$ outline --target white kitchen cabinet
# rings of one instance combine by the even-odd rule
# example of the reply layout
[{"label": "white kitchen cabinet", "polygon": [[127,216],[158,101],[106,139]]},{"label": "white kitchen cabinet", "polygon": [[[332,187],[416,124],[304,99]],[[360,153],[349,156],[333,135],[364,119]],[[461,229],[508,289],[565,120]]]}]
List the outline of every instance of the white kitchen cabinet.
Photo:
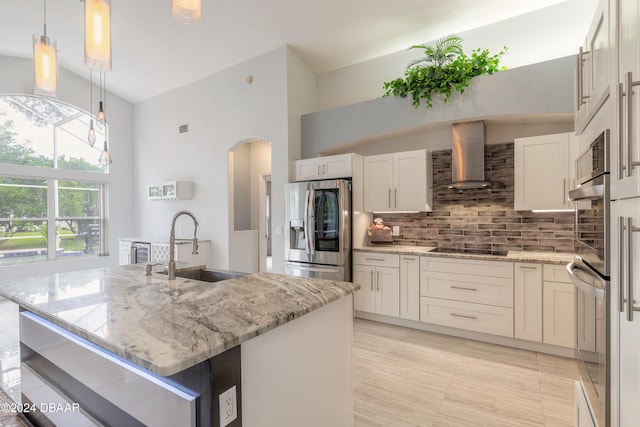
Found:
[{"label": "white kitchen cabinet", "polygon": [[420,322],[509,337],[514,337],[513,289],[513,264],[508,262],[467,259],[420,256]]},{"label": "white kitchen cabinet", "polygon": [[364,208],[365,212],[432,211],[432,206],[432,173],[430,165],[431,155],[425,149],[412,151],[364,157]]},{"label": "white kitchen cabinet", "polygon": [[420,311],[420,265],[419,256],[401,255],[400,258],[400,318],[419,321]]},{"label": "white kitchen cabinet", "polygon": [[614,315],[612,328],[617,325],[619,329],[618,337],[612,336],[613,345],[618,340],[619,351],[617,360],[613,360],[612,376],[619,380],[617,388],[614,380],[611,388],[619,400],[620,426],[635,425],[640,419],[640,359],[640,213],[640,197],[630,199],[613,201],[611,205],[612,237],[611,253],[612,257],[611,292],[611,305]]},{"label": "white kitchen cabinet", "polygon": [[384,254],[372,252],[354,252],[353,281],[361,286],[360,290],[356,292],[354,304],[356,310],[380,314],[395,317],[400,317],[400,279],[399,256],[394,254]]},{"label": "white kitchen cabinet", "polygon": [[527,263],[515,263],[514,268],[514,337],[537,342],[542,342],[543,336],[543,300],[542,277],[542,265]]},{"label": "white kitchen cabinet", "polygon": [[298,160],[295,163],[295,181],[302,181],[326,179],[347,178],[353,177],[354,171],[359,167],[354,163],[362,162],[362,157],[354,153],[349,153],[315,158]]},{"label": "white kitchen cabinet", "polygon": [[131,252],[132,242],[127,240],[119,240],[119,265],[127,265],[131,264]]},{"label": "white kitchen cabinet", "polygon": [[564,265],[558,265],[546,264],[542,267],[544,271],[543,282],[543,343],[571,348],[575,348],[576,344],[575,323],[575,288],[569,279]]},{"label": "white kitchen cabinet", "polygon": [[573,178],[570,173],[572,171],[571,164],[571,133],[556,134],[522,138],[515,138],[514,143],[514,210],[549,210],[572,209],[573,205],[568,201],[568,192],[573,186]]},{"label": "white kitchen cabinet", "polygon": [[610,61],[613,54],[611,49],[609,19],[609,0],[600,0],[584,43],[577,54],[576,79],[576,96],[575,131],[580,134],[610,95]]},{"label": "white kitchen cabinet", "polygon": [[611,198],[616,199],[640,196],[640,89],[638,85],[640,81],[640,6],[637,0],[618,0],[613,2],[616,17],[615,28],[617,36],[617,75],[615,80],[617,100],[616,124],[612,126],[620,131],[613,134],[611,148]]}]

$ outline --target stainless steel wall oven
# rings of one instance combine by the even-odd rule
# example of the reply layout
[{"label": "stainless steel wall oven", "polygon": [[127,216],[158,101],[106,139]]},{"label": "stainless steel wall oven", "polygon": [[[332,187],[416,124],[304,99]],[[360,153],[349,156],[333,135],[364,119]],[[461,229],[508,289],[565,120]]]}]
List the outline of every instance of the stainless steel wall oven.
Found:
[{"label": "stainless steel wall oven", "polygon": [[587,150],[580,154],[576,161],[577,187],[569,193],[572,201],[576,202],[575,229],[575,242],[576,260],[567,266],[568,273],[576,287],[576,357],[584,389],[588,397],[599,426],[604,427],[609,426],[610,398],[609,386],[610,382],[610,327],[609,323],[610,307],[610,269],[609,250],[610,246],[609,225],[609,131],[605,130],[593,140]]}]

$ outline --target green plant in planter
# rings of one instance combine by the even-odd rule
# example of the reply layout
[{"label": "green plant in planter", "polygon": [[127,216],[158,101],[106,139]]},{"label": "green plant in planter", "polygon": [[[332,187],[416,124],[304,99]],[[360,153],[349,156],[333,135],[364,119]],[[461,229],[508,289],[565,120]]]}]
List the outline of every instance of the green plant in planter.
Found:
[{"label": "green plant in planter", "polygon": [[498,54],[491,55],[487,49],[479,49],[473,50],[471,56],[467,56],[462,49],[462,39],[456,35],[450,35],[437,41],[433,47],[425,44],[411,46],[410,49],[423,49],[426,57],[415,60],[408,64],[403,77],[384,83],[385,96],[395,96],[406,97],[410,94],[413,99],[412,103],[417,109],[423,99],[426,106],[431,107],[434,94],[442,94],[446,103],[450,100],[452,91],[463,93],[473,77],[485,74],[490,74],[507,68],[499,64],[500,58],[506,53],[507,49],[506,45]]}]

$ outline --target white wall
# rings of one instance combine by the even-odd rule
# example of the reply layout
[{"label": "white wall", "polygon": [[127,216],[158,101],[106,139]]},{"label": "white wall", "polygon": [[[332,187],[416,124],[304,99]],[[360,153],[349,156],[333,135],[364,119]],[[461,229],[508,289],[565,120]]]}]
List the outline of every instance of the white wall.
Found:
[{"label": "white wall", "polygon": [[[283,183],[288,182],[291,151],[299,153],[299,117],[302,111],[290,102],[287,95],[291,88],[288,78],[296,80],[297,73],[306,76],[310,74],[289,48],[285,46],[207,77],[201,80],[138,104],[134,108],[135,135],[134,204],[136,234],[154,237],[168,237],[170,219],[177,210],[190,209],[199,219],[199,238],[212,240],[212,267],[227,268],[230,263],[229,256],[230,220],[227,207],[229,201],[227,151],[237,143],[255,139],[263,139],[271,143],[272,157],[272,191],[274,227],[273,240],[273,271],[283,271],[284,246],[282,229],[284,221]],[[194,199],[151,203],[144,198],[146,184],[172,179],[194,181]],[[189,123],[190,127],[188,135],[178,135],[178,124]],[[192,226],[185,222],[182,230],[185,237],[190,237]],[[246,81],[247,76],[254,77],[250,86]],[[306,85],[313,92],[314,83]],[[298,128],[298,132],[291,132],[291,126]],[[291,62],[298,64],[295,68],[290,67]],[[294,117],[296,124],[289,122]]]},{"label": "white wall", "polygon": [[[466,54],[477,48],[488,49],[492,53],[498,53],[506,44],[509,50],[500,62],[509,68],[513,68],[576,54],[586,35],[597,4],[598,0],[568,0],[556,5],[487,26],[460,33]],[[318,111],[377,98],[383,95],[383,82],[401,77],[408,63],[412,60],[423,56],[423,52],[418,49],[401,51],[318,75],[317,80],[317,107]],[[566,46],[567,33],[583,35],[572,42],[576,49],[570,50],[563,49],[555,41],[559,39],[563,40],[562,46]],[[414,44],[429,42],[428,40],[415,40]]]},{"label": "white wall", "polygon": [[[118,264],[118,237],[131,235],[133,230],[132,185],[133,106],[128,102],[108,92],[107,98],[110,129],[109,147],[113,160],[108,179],[109,185],[109,236],[109,256],[57,261],[53,262],[47,261],[18,265],[0,267],[0,277],[16,277],[24,275],[32,275],[74,270],[93,267]],[[26,59],[0,56],[0,94],[13,93],[33,94],[33,67],[31,59]],[[69,103],[86,111],[90,110],[89,80],[69,72],[65,69],[59,67],[59,77],[57,95],[58,100]]]}]

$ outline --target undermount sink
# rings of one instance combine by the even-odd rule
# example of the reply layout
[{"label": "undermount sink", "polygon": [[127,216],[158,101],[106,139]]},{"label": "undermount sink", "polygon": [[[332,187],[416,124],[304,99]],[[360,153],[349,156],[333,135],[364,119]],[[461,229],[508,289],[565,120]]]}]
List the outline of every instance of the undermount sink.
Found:
[{"label": "undermount sink", "polygon": [[211,283],[235,278],[247,275],[247,273],[226,270],[222,270],[207,268],[202,269],[194,269],[178,271],[176,273],[176,277],[181,277],[181,278],[197,280]]}]

